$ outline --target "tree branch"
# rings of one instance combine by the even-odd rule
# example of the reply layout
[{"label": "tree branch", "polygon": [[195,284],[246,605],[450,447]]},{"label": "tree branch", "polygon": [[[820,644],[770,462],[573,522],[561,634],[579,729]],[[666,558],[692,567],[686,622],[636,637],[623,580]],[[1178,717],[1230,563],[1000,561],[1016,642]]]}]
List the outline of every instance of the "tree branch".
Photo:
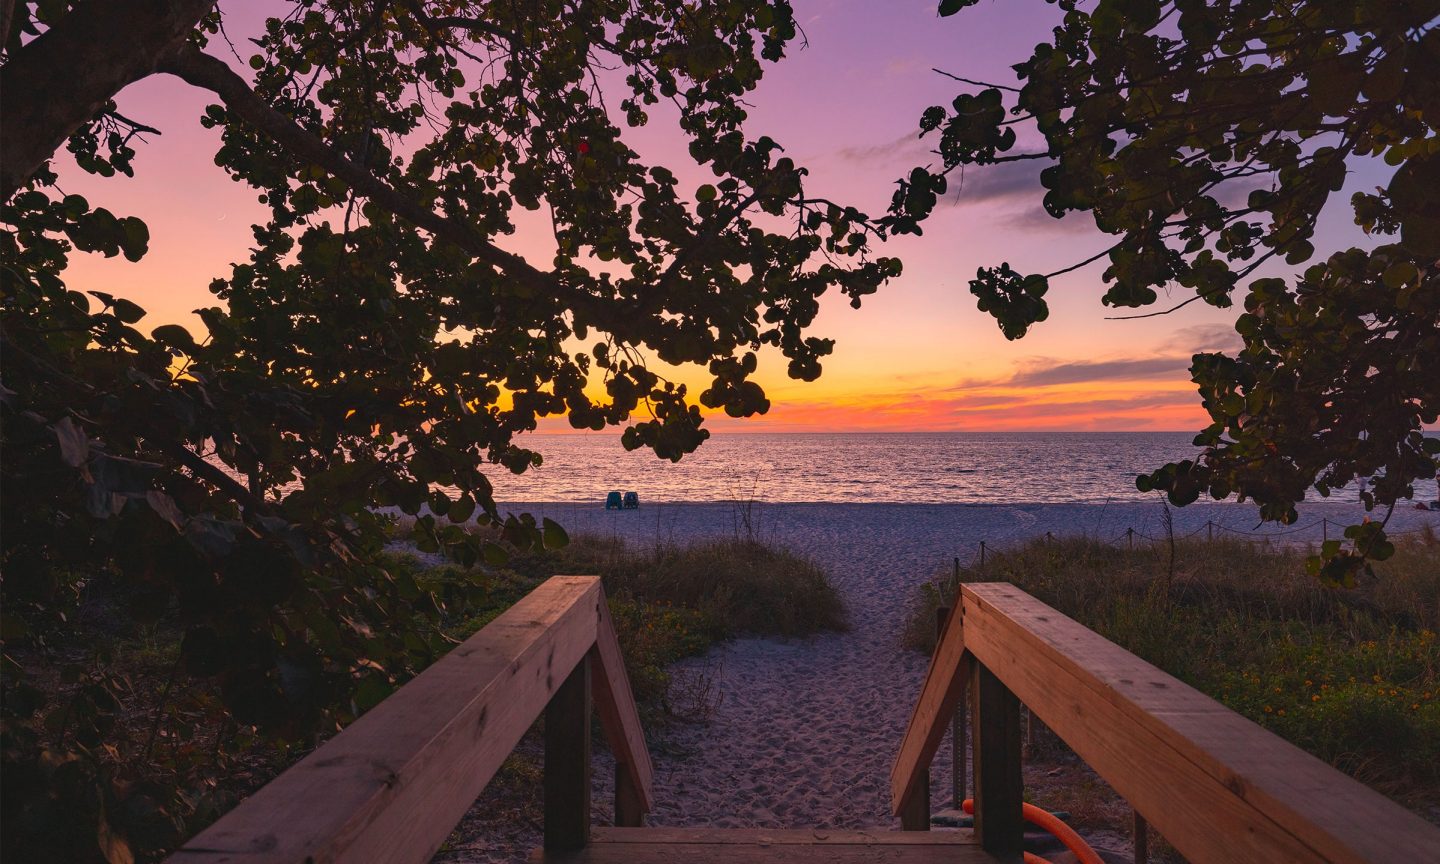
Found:
[{"label": "tree branch", "polygon": [[161,61],[159,71],[177,76],[191,85],[214,92],[233,115],[255,128],[297,158],[318,165],[345,182],[357,192],[393,214],[458,247],[543,296],[548,295],[572,309],[583,309],[597,326],[614,326],[617,318],[587,293],[565,285],[552,275],[539,270],[522,257],[495,246],[468,225],[456,219],[443,216],[391,186],[364,167],[360,167],[321,139],[266,103],[226,63],[186,43]]},{"label": "tree branch", "polygon": [[[177,44],[185,41],[216,0],[112,0],[106,3],[90,4],[61,18],[51,28],[13,53],[0,70],[0,178],[0,201],[7,200],[26,184],[72,133],[91,120],[102,106],[128,84],[154,73],[159,59]],[[4,25],[8,29],[14,16],[10,12]]]},{"label": "tree branch", "polygon": [[975,86],[998,89],[1017,93],[1021,92],[1021,88],[974,80],[958,76],[940,69],[932,67],[932,71],[943,76],[957,81]]}]

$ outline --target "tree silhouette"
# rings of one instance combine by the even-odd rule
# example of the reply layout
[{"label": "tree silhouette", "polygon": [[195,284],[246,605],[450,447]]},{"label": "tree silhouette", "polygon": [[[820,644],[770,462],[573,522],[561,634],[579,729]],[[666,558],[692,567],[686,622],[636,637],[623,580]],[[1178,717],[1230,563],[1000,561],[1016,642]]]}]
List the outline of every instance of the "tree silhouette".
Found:
[{"label": "tree silhouette", "polygon": [[[163,621],[184,633],[177,670],[211,685],[230,722],[294,740],[347,718],[449,647],[436,622],[464,611],[470,595],[442,596],[375,565],[388,507],[415,515],[420,548],[498,562],[506,547],[564,542],[560,526],[497,511],[487,471],[524,471],[542,458],[513,440],[546,416],[565,416],[576,429],[625,426],[623,444],[677,460],[704,440],[700,404],[745,417],[769,408],[753,375],[761,346],[776,348],[795,378],[816,379],[833,343],[810,333],[822,294],[837,288],[855,304],[901,270],[897,261],[868,254],[877,230],[860,211],[808,194],[805,174],[770,137],[746,137],[744,99],[798,31],[788,2],[565,1],[297,0],[257,38],[246,76],[236,73],[214,0],[4,3],[0,1],[0,157],[3,387],[5,636],[39,649],[62,639],[80,596],[106,586],[143,622]],[[147,226],[61,192],[49,160],[62,145],[85,172],[129,175],[143,121],[119,114],[114,97],[124,86],[151,75],[171,75],[216,97],[199,122],[223,130],[215,162],[269,207],[249,257],[215,280],[202,334],[175,325],[148,327],[134,300],[66,284],[65,264],[75,250],[140,259],[149,243]],[[6,665],[6,803],[31,808],[6,820],[7,859],[36,837],[40,847],[113,851],[148,826],[142,846],[162,848],[189,819],[203,818],[195,798],[113,781],[137,756],[107,751],[124,682],[84,665],[87,684],[64,706],[48,705]],[[671,168],[644,163],[625,139],[654,114],[674,126],[712,182],[684,189]],[[505,249],[519,210],[548,213],[555,255],[541,263]],[[711,382],[699,395],[663,378],[657,363],[707,368]],[[477,515],[490,534],[461,528]],[[98,830],[72,830],[88,814]]]},{"label": "tree silhouette", "polygon": [[[1226,0],[1101,0],[1088,12],[1071,0],[1057,0],[1063,16],[1052,37],[1016,67],[1020,88],[959,79],[971,87],[949,106],[926,109],[920,121],[921,134],[938,132],[941,168],[917,168],[900,182],[885,226],[897,233],[916,232],[957,168],[1025,160],[1040,162],[1046,212],[1055,217],[1086,211],[1115,242],[1089,259],[1049,274],[1023,274],[1007,264],[979,270],[969,289],[1011,340],[1046,318],[1048,279],[1104,258],[1105,305],[1133,309],[1154,305],[1162,288],[1175,287],[1190,295],[1171,307],[1130,317],[1162,315],[1194,302],[1243,309],[1235,325],[1246,346],[1236,354],[1197,353],[1190,372],[1212,421],[1194,440],[1204,453],[1137,478],[1140,490],[1161,489],[1179,506],[1201,497],[1254,499],[1264,519],[1290,523],[1310,487],[1323,495],[1360,477],[1376,478],[1361,494],[1367,508],[1391,512],[1398,501],[1413,497],[1415,480],[1435,478],[1440,441],[1422,433],[1440,412],[1440,89],[1440,3],[1430,1],[1357,4],[1330,0]],[[1352,196],[1353,221],[1377,242],[1365,248],[1337,249],[1289,279],[1259,274],[1267,261],[1299,266],[1314,259],[1317,217],[1361,160],[1390,167],[1388,184]],[[1391,553],[1381,521],[1352,526],[1310,563],[1318,575],[1350,585],[1360,570]],[[1017,151],[1017,127],[1036,130],[1046,146],[1030,152]],[[939,14],[952,16],[974,0],[941,0]]]}]

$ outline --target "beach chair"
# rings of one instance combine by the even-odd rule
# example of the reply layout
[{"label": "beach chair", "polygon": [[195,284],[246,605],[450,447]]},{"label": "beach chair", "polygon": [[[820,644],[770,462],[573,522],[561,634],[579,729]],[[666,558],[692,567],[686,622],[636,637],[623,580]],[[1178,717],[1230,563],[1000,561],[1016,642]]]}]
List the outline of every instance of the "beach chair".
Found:
[{"label": "beach chair", "polygon": [[638,494],[632,490],[624,494],[623,503],[624,509],[638,509],[639,503]]},{"label": "beach chair", "polygon": [[605,506],[605,510],[618,510],[622,509],[622,494],[618,491],[610,491],[606,497]]}]

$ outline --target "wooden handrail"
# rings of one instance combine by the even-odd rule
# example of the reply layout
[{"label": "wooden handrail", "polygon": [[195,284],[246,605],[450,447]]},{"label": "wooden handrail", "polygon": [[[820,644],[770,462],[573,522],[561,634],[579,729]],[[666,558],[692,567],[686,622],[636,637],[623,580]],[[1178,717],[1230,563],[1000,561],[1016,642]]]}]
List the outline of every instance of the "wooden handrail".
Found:
[{"label": "wooden handrail", "polygon": [[[1200,864],[1237,861],[1360,862],[1430,860],[1440,845],[1440,830],[1409,811],[1124,650],[1006,582],[963,585],[959,627],[949,626],[933,658],[922,696],[944,707],[945,675],[959,675],[960,655],[971,655],[978,672],[992,674],[1140,812],[1187,860]],[[934,751],[927,744],[949,717],[941,711],[922,713],[917,708],[892,776],[893,801],[898,814],[913,790],[905,784],[926,768]]]},{"label": "wooden handrail", "polygon": [[594,701],[611,749],[615,755],[617,767],[616,826],[634,827],[640,825],[641,816],[652,809],[651,791],[653,767],[618,641],[607,605],[603,602],[598,605],[597,639],[592,654],[596,674],[594,680]]},{"label": "wooden handrail", "polygon": [[[963,668],[966,659],[963,629],[963,604],[956,602],[939,637],[891,774],[892,809],[896,816],[905,815],[913,799],[928,798],[928,769],[941,743],[968,680]],[[924,824],[906,824],[909,829],[928,829],[929,812],[924,815]]]},{"label": "wooden handrail", "polygon": [[581,669],[593,676],[599,713],[629,783],[632,808],[649,809],[651,766],[599,579],[592,576],[554,576],[351,725],[188,842],[168,860],[177,864],[296,864],[300,862],[428,862],[552,698]]}]

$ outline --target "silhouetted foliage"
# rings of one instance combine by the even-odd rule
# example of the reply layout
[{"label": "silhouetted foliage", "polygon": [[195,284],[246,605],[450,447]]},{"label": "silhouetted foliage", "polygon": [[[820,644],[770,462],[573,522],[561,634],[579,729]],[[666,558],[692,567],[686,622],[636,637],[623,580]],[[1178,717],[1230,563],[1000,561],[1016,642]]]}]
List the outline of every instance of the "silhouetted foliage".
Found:
[{"label": "silhouetted foliage", "polygon": [[[1161,289],[1177,288],[1192,295],[1165,312],[1198,300],[1220,308],[1243,307],[1235,326],[1246,346],[1237,354],[1197,353],[1190,371],[1213,422],[1194,439],[1204,454],[1137,478],[1140,490],[1161,489],[1179,506],[1203,496],[1253,498],[1265,519],[1290,523],[1309,488],[1323,495],[1360,477],[1375,477],[1362,496],[1367,508],[1390,508],[1414,495],[1414,480],[1435,478],[1440,441],[1421,432],[1440,412],[1440,93],[1440,1],[1101,0],[1088,10],[1073,0],[1057,0],[1063,20],[1016,70],[1022,87],[984,84],[922,114],[921,135],[939,131],[940,170],[915,169],[899,186],[886,224],[896,233],[915,232],[946,187],[946,175],[964,167],[1033,159],[1043,165],[1044,209],[1056,218],[1082,210],[1117,241],[1090,260],[1107,259],[1105,305],[1136,309],[1156,303]],[[1369,248],[1337,249],[1291,278],[1250,278],[1272,258],[1297,266],[1313,259],[1316,221],[1349,169],[1362,161],[1392,168],[1387,185],[1351,196],[1354,222],[1379,242]],[[1004,265],[981,269],[970,289],[1012,340],[1046,317],[1048,280],[1062,273],[1024,274]],[[1383,559],[1393,551],[1379,522],[1348,528],[1349,546],[1333,540],[1311,566],[1327,581],[1351,585],[1368,558]],[[1017,151],[1017,127],[1036,130],[1046,146],[1033,152]],[[940,15],[953,15],[974,0],[943,0]]]},{"label": "silhouetted foliage", "polygon": [[[502,561],[506,549],[563,544],[560,526],[497,511],[487,471],[524,471],[542,458],[513,440],[546,416],[566,416],[576,429],[625,426],[624,445],[676,460],[706,439],[697,402],[743,418],[769,408],[752,376],[761,346],[778,348],[794,378],[816,379],[833,342],[809,334],[822,294],[837,288],[855,305],[900,270],[897,260],[868,257],[874,227],[855,209],[806,195],[805,174],[770,137],[746,137],[744,99],[798,31],[788,2],[374,2],[297,0],[253,45],[230,46],[207,0],[118,0],[104,4],[3,2],[0,139],[4,450],[5,858],[70,842],[75,859],[129,860],[131,842],[160,849],[214,813],[206,779],[223,770],[237,729],[299,743],[344,722],[449,647],[437,624],[473,600],[464,591],[439,595],[378,563],[385,507],[416,515],[415,543],[467,563]],[[215,94],[200,123],[224,132],[215,162],[269,207],[249,257],[210,285],[218,303],[199,312],[206,331],[147,325],[135,301],[66,284],[64,269],[74,251],[142,258],[149,239],[145,224],[62,192],[48,160],[62,143],[85,172],[129,176],[142,123],[119,114],[113,98],[128,83],[163,72]],[[155,708],[190,746],[174,752],[169,784],[135,784],[156,748],[115,732],[130,683],[70,634],[95,603],[126,610],[118,624],[178,638],[174,672],[207,698],[182,720]],[[667,166],[646,164],[624,139],[654,113],[674,123],[712,182],[687,190]],[[518,211],[548,211],[555,255],[542,265],[503,248]],[[708,368],[712,381],[700,395],[665,380],[647,359]],[[47,703],[25,675],[57,664],[66,671],[60,700]],[[253,82],[220,58],[248,49]],[[473,517],[494,532],[462,530]]]}]

